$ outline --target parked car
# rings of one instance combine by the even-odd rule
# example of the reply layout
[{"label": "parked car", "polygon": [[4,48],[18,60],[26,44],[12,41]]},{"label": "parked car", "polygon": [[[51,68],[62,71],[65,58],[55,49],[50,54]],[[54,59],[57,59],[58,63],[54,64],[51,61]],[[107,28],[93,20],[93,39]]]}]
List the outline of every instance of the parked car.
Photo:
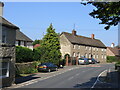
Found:
[{"label": "parked car", "polygon": [[88,60],[90,65],[91,64],[100,63],[100,61],[98,61],[93,58],[91,59],[90,57]]},{"label": "parked car", "polygon": [[37,66],[39,67],[37,68],[39,72],[40,71],[48,71],[46,72],[57,71],[58,70],[58,66],[52,63],[43,63]]},{"label": "parked car", "polygon": [[81,64],[85,65],[89,64],[89,62],[87,58],[80,58],[79,57],[78,64]]}]

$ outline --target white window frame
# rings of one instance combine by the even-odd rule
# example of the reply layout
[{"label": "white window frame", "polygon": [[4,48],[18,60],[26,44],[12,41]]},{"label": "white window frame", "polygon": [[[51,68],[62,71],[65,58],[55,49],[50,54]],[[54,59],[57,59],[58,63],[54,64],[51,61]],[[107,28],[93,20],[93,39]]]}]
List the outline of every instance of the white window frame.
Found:
[{"label": "white window frame", "polygon": [[2,74],[2,70],[5,69],[7,70],[6,74],[4,75],[0,75],[0,78],[4,78],[9,77],[9,61],[7,61],[7,67],[6,68],[2,68],[2,63],[5,62],[5,61],[1,62],[0,61],[1,65],[0,68],[1,72],[0,70],[1,74]]}]

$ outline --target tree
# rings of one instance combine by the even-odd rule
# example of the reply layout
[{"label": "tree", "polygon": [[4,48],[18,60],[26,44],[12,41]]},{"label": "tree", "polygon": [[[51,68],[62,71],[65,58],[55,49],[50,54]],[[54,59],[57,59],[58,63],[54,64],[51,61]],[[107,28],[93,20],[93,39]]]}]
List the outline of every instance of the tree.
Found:
[{"label": "tree", "polygon": [[107,25],[104,27],[107,31],[111,26],[115,26],[118,25],[118,24],[120,20],[120,1],[118,2],[95,2],[81,3],[85,5],[87,4],[91,4],[96,7],[96,9],[92,9],[94,10],[90,13],[88,14],[94,18],[100,19],[102,21],[98,24],[103,24]]},{"label": "tree", "polygon": [[40,48],[41,52],[42,56],[41,55],[41,60],[44,62],[51,62],[55,64],[58,64],[60,59],[61,59],[60,44],[58,35],[55,31],[55,28],[54,30],[52,25],[51,23],[48,29],[47,28],[47,33],[46,34],[43,38],[43,40],[41,44],[41,50]]},{"label": "tree", "polygon": [[42,42],[42,40],[37,40],[37,39],[33,42],[33,46],[37,44],[43,43]]}]

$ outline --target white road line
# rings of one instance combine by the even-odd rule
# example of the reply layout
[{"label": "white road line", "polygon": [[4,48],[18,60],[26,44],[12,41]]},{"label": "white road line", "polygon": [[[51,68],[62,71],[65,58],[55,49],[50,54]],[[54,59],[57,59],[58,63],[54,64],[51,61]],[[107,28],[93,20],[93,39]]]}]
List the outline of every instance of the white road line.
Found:
[{"label": "white road line", "polygon": [[105,70],[99,74],[95,82],[91,88],[95,88],[94,87],[97,83],[99,79],[99,78],[103,73],[107,71],[108,70]]},{"label": "white road line", "polygon": [[73,76],[69,78],[67,79],[70,80],[74,78]]}]

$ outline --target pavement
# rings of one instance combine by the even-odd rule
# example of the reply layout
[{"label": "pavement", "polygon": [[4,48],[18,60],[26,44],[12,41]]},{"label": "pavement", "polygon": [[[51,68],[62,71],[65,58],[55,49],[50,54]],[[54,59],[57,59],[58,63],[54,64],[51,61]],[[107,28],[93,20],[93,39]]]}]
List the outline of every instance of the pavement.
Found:
[{"label": "pavement", "polygon": [[[19,87],[35,83],[40,81],[43,80],[47,79],[51,77],[56,76],[63,73],[70,71],[74,69],[77,69],[83,67],[100,67],[100,65],[80,65],[76,66],[77,65],[73,66],[67,66],[58,70],[58,71],[47,73],[49,72],[45,72],[35,73],[28,76],[16,78],[15,83],[13,86],[9,87],[6,88],[19,88]],[[114,68],[113,68],[109,70],[107,70],[107,72],[101,74],[100,78],[99,76],[99,81],[97,81],[96,86],[95,84],[94,88],[120,88],[120,82],[119,84],[120,79],[119,81],[120,77],[118,80],[118,72],[114,70]],[[81,88],[80,86],[79,88]]]},{"label": "pavement", "polygon": [[120,73],[117,72],[113,66],[112,68],[107,70],[106,72],[102,73],[102,75],[100,76],[98,81],[96,85],[95,84],[95,88],[120,88]]}]

